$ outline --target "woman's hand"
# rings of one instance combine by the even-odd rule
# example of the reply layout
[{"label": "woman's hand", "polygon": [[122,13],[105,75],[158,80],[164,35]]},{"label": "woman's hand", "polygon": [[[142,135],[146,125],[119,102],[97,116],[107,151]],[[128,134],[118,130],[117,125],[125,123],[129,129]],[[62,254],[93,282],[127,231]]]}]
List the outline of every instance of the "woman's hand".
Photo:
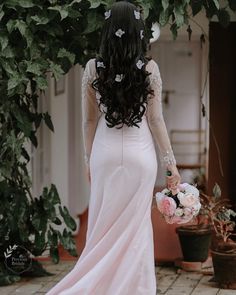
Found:
[{"label": "woman's hand", "polygon": [[176,165],[168,165],[167,168],[168,171],[171,171],[172,176],[166,176],[167,186],[167,188],[171,190],[174,194],[177,193],[178,187],[179,186],[181,182],[181,178],[177,168]]}]

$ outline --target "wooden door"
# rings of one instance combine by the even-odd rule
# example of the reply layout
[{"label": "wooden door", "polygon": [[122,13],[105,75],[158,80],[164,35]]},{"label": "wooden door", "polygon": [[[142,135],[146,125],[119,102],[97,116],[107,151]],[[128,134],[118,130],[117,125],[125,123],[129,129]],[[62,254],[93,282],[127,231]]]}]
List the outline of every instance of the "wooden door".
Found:
[{"label": "wooden door", "polygon": [[[213,129],[210,130],[209,163],[209,172],[208,191],[210,194],[216,181],[219,184],[222,190],[222,195],[231,198],[235,204],[236,202],[236,188],[235,184],[236,178],[236,81],[235,73],[236,69],[236,22],[232,22],[227,28],[223,28],[219,23],[213,22],[210,25],[210,109],[210,119]],[[222,163],[222,168],[224,176],[221,175],[217,149],[214,140],[214,134],[218,143],[220,151]]]}]

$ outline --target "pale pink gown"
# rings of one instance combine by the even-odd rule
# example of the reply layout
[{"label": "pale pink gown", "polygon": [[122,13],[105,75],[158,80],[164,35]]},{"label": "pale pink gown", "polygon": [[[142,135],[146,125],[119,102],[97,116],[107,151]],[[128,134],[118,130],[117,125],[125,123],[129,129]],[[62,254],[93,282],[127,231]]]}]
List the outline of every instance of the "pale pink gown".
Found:
[{"label": "pale pink gown", "polygon": [[158,145],[160,158],[163,165],[170,163],[176,163],[169,139],[162,113],[161,95],[162,83],[158,66],[153,60],[149,61],[146,68],[151,73],[150,78],[152,87],[155,92],[155,97],[150,100],[145,114],[139,128],[125,126],[120,129],[107,127],[104,113],[99,111],[97,103],[100,97],[90,85],[96,76],[95,59],[91,59],[87,64],[84,73],[82,83],[83,138],[86,164],[90,165],[91,181],[91,186],[89,206],[88,225],[85,247],[74,268],[55,286],[46,295],[156,295],[156,283],[154,259],[153,230],[151,220],[151,208],[153,193],[158,167],[155,146],[155,140]]}]

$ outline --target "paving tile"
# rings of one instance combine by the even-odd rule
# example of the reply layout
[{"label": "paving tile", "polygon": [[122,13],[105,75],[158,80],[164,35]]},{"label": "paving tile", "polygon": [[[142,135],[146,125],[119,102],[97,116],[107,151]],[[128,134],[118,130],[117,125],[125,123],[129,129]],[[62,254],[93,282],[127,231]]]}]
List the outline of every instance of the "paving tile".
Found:
[{"label": "paving tile", "polygon": [[236,290],[222,289],[221,289],[217,295],[235,295],[236,294]]},{"label": "paving tile", "polygon": [[190,295],[192,291],[192,288],[191,287],[179,286],[174,286],[170,288],[163,294],[168,295]]},{"label": "paving tile", "polygon": [[[236,290],[220,290],[216,282],[208,282],[212,279],[212,275],[203,275],[202,273],[181,271],[177,272],[177,267],[163,266],[155,266],[157,285],[157,295],[228,295],[236,295]],[[50,262],[43,262],[44,267],[49,271],[56,275],[34,278],[22,278],[22,280],[10,286],[0,287],[0,295],[29,295],[33,294],[44,295],[66,275],[74,267],[75,263],[74,261],[65,261],[55,265]]]},{"label": "paving tile", "polygon": [[35,292],[40,290],[41,289],[43,285],[41,284],[33,284],[27,283],[29,284],[23,285],[19,287],[14,291],[11,293],[9,294],[21,294],[26,295],[26,294],[28,295],[35,294]]},{"label": "paving tile", "polygon": [[161,267],[160,272],[164,274],[176,274],[177,273],[177,269],[173,267]]},{"label": "paving tile", "polygon": [[157,275],[157,285],[165,285],[170,286],[178,277],[178,275],[176,274],[164,274],[160,273],[162,274]]},{"label": "paving tile", "polygon": [[194,273],[190,272],[192,273],[183,273],[180,275],[179,276],[174,283],[174,286],[179,287],[183,286],[187,287],[191,287],[192,288],[196,287],[196,286],[200,280],[202,276],[202,274]]},{"label": "paving tile", "polygon": [[1,286],[0,289],[0,294],[3,295],[7,295],[12,293],[16,288],[16,287],[15,285],[12,285],[8,286]]},{"label": "paving tile", "polygon": [[218,294],[219,289],[215,288],[207,287],[202,287],[198,288],[199,287],[195,288],[191,294],[192,295],[218,295],[219,293]]}]

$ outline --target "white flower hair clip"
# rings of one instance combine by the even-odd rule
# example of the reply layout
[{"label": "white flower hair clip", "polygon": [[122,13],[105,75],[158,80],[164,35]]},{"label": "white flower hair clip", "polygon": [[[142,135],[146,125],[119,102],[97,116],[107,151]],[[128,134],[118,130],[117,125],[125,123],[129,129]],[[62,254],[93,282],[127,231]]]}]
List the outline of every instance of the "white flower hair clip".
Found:
[{"label": "white flower hair clip", "polygon": [[136,19],[140,19],[140,12],[135,10],[134,11],[134,15]]},{"label": "white flower hair clip", "polygon": [[136,63],[137,68],[140,69],[144,66],[144,64],[141,60],[137,60],[139,61]]},{"label": "white flower hair clip", "polygon": [[97,67],[106,68],[103,62],[97,61]]},{"label": "white flower hair clip", "polygon": [[140,35],[141,41],[144,37],[144,30],[140,30]]},{"label": "white flower hair clip", "polygon": [[109,10],[104,13],[105,17],[105,21],[107,19],[111,16],[111,10]]},{"label": "white flower hair clip", "polygon": [[123,29],[118,29],[115,33],[115,35],[121,38],[124,33],[125,35],[125,31],[121,30]]},{"label": "white flower hair clip", "polygon": [[117,82],[121,82],[124,76],[123,74],[117,74],[115,78],[116,83]]}]

